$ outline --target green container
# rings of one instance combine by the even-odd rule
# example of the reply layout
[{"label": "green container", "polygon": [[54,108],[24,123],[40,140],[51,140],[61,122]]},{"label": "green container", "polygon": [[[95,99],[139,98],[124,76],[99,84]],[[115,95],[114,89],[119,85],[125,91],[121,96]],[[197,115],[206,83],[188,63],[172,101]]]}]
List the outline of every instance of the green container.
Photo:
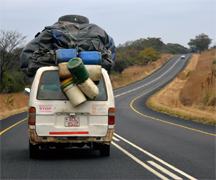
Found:
[{"label": "green container", "polygon": [[78,84],[85,82],[89,77],[89,74],[85,66],[80,58],[74,58],[72,59],[68,62],[67,67],[73,78],[75,83]]}]

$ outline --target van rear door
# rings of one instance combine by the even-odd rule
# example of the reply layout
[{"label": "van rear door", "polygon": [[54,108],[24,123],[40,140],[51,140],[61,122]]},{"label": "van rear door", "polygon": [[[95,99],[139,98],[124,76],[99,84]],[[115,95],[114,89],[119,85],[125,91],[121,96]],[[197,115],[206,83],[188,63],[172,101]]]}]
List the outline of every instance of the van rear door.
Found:
[{"label": "van rear door", "polygon": [[108,126],[108,109],[110,108],[110,104],[109,100],[105,81],[103,75],[100,81],[96,82],[95,83],[99,89],[99,95],[92,100],[87,97],[87,101],[74,108],[71,103],[61,89],[58,68],[53,66],[52,70],[48,70],[41,72],[38,69],[38,73],[41,73],[40,78],[37,85],[37,91],[30,95],[35,96],[35,101],[30,103],[32,106],[36,107],[36,132],[38,136],[77,136],[87,137],[96,136],[104,136],[107,134]]}]

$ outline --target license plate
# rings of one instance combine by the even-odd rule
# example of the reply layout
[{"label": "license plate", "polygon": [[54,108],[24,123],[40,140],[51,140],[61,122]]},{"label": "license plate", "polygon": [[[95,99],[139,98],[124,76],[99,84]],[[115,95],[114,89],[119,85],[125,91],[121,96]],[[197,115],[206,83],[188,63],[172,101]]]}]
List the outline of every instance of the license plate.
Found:
[{"label": "license plate", "polygon": [[68,127],[79,127],[80,125],[80,117],[76,117],[78,116],[74,117],[66,117],[65,120],[65,126]]}]

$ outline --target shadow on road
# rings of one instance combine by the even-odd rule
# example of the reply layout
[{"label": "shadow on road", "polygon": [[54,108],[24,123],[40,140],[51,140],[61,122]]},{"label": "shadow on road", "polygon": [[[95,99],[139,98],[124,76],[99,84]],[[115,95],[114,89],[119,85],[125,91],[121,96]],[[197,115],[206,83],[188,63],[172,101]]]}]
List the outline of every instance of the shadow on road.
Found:
[{"label": "shadow on road", "polygon": [[88,147],[78,148],[71,147],[73,148],[58,149],[52,148],[54,149],[40,149],[39,152],[39,157],[37,159],[71,159],[96,159],[94,158],[99,157],[101,158],[99,154],[99,150],[94,150]]}]

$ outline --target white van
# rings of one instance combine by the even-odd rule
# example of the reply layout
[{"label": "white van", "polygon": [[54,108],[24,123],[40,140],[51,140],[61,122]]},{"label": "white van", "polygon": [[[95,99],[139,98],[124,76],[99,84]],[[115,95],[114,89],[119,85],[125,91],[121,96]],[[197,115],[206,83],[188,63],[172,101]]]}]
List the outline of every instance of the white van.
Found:
[{"label": "white van", "polygon": [[102,76],[101,80],[95,83],[99,89],[99,93],[93,100],[86,97],[87,101],[75,107],[73,107],[70,101],[61,89],[58,67],[41,67],[37,72],[32,83],[31,90],[27,87],[24,92],[29,95],[28,114],[29,151],[31,158],[35,158],[38,156],[40,148],[47,148],[51,147],[62,148],[75,146],[82,147],[86,145],[99,151],[101,156],[110,156],[110,146],[114,132],[115,124],[115,105],[112,87],[109,77],[106,70],[102,68]]}]

